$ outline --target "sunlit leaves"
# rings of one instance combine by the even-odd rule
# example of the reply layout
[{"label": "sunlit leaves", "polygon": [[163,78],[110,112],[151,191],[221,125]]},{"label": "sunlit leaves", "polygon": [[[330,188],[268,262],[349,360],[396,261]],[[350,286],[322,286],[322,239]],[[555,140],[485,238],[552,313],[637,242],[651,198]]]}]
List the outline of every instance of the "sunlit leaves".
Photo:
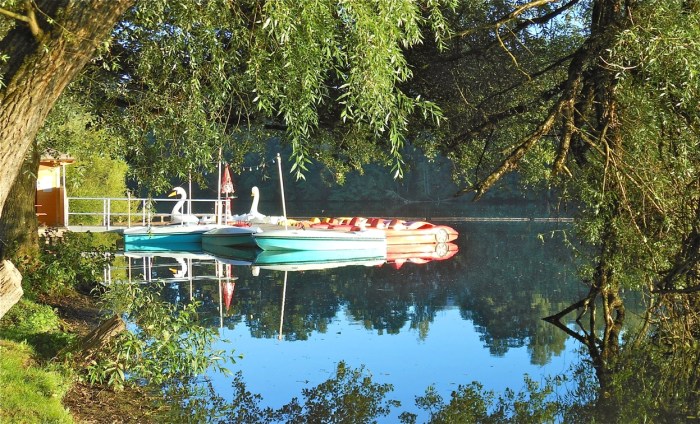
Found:
[{"label": "sunlit leaves", "polygon": [[219,148],[232,143],[227,127],[235,128],[241,119],[230,111],[238,112],[241,108],[232,106],[239,103],[245,82],[240,78],[241,58],[246,37],[246,27],[242,11],[228,2],[216,1],[203,3],[186,1],[171,2],[157,1],[138,5],[115,32],[116,43],[130,54],[124,57],[125,71],[118,81],[125,96],[120,100],[128,102],[120,125],[128,130],[132,139],[127,154],[135,175],[148,189],[158,192],[169,188],[168,180],[173,177],[188,179],[190,174],[196,179],[204,172],[214,170]]},{"label": "sunlit leaves", "polygon": [[[672,275],[677,262],[689,261],[687,246],[692,245],[692,235],[698,226],[698,208],[700,172],[697,165],[700,161],[700,123],[697,106],[700,102],[700,82],[698,78],[700,55],[698,14],[691,11],[689,2],[679,1],[652,1],[637,9],[633,27],[620,34],[606,61],[606,67],[615,72],[619,83],[617,94],[621,112],[618,124],[623,145],[613,155],[590,154],[584,179],[579,179],[578,196],[586,205],[587,219],[581,226],[583,236],[591,242],[601,240],[606,232],[615,234],[617,246],[624,246],[624,253],[619,252],[610,263],[618,280],[627,287],[653,287],[670,270]],[[673,285],[683,289],[698,283],[692,272],[675,274]],[[681,266],[690,269],[692,261]]]},{"label": "sunlit leaves", "polygon": [[222,364],[224,357],[223,352],[212,348],[217,332],[199,324],[196,310],[198,306],[197,302],[184,305],[175,305],[158,299],[159,292],[162,288],[161,284],[145,288],[125,283],[112,286],[103,297],[107,307],[126,316],[129,321],[137,324],[138,328],[120,335],[117,341],[88,367],[88,376],[92,381],[117,386],[125,384],[125,372],[132,380],[152,384],[159,384],[188,378],[201,374],[210,367],[214,367],[222,372],[226,371]]},{"label": "sunlit leaves", "polygon": [[[258,33],[269,35],[268,39],[258,36],[258,42],[249,63],[248,75],[255,81],[258,110],[280,116],[288,126],[287,134],[294,148],[292,169],[300,176],[305,169],[311,150],[309,146],[319,127],[322,109],[331,107],[333,100],[340,103],[339,115],[340,121],[369,129],[368,135],[378,143],[387,139],[389,146],[386,155],[398,177],[402,171],[401,150],[408,127],[408,119],[416,107],[420,108],[425,116],[438,121],[441,116],[434,105],[406,95],[399,90],[398,85],[408,80],[412,75],[402,51],[421,42],[424,19],[418,4],[411,1],[326,1],[314,2],[278,1],[265,3]],[[441,34],[447,33],[441,15],[434,11],[433,16]],[[430,2],[433,8],[443,2]]]},{"label": "sunlit leaves", "polygon": [[637,72],[643,72],[649,85],[655,86],[658,91],[658,96],[665,99],[671,107],[684,108],[697,112],[697,100],[700,95],[700,15],[690,9],[689,2],[675,0],[673,1],[654,1],[649,9],[655,12],[641,14],[638,26],[624,32],[615,53],[624,54],[624,60],[610,63],[611,68],[618,70],[620,77],[627,78]]},{"label": "sunlit leaves", "polygon": [[[284,143],[292,146],[291,171],[302,178],[312,158],[324,157],[323,150],[330,147],[339,154],[333,158],[338,172],[374,161],[388,163],[399,177],[403,169],[401,154],[411,117],[422,117],[432,125],[440,122],[442,116],[437,105],[406,94],[398,86],[410,80],[412,73],[404,56],[405,50],[417,45],[430,33],[441,43],[450,32],[442,12],[454,2],[445,0],[417,2],[407,0],[375,1],[216,1],[203,3],[183,0],[174,2],[160,1],[138,4],[115,31],[112,54],[126,53],[107,70],[114,73],[119,102],[126,103],[120,123],[132,141],[126,154],[138,180],[155,192],[163,191],[173,176],[181,178],[213,168],[218,148],[222,146],[240,158],[247,148],[232,141],[231,135],[270,124],[285,131]],[[362,133],[375,148],[373,154],[353,157],[348,141]]]}]

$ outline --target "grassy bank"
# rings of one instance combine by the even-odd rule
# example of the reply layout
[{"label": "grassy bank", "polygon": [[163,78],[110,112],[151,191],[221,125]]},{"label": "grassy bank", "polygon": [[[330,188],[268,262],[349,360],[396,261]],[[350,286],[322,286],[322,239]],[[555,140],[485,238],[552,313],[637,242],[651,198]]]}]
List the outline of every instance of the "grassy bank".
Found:
[{"label": "grassy bank", "polygon": [[71,423],[73,420],[68,410],[62,405],[62,400],[73,382],[72,372],[66,367],[46,360],[70,340],[72,336],[60,330],[60,321],[54,310],[47,306],[23,299],[0,321],[0,423]]},{"label": "grassy bank", "polygon": [[61,401],[70,384],[70,380],[60,368],[52,369],[46,366],[38,366],[35,360],[35,354],[29,345],[4,340],[0,340],[0,422],[7,423],[72,423],[73,419]]},{"label": "grassy bank", "polygon": [[137,391],[116,392],[106,387],[87,384],[81,381],[83,370],[76,370],[71,362],[56,359],[58,353],[78,340],[99,324],[101,318],[95,297],[86,294],[94,287],[107,259],[105,253],[113,248],[115,241],[112,235],[73,234],[63,235],[48,230],[42,237],[35,254],[11,258],[23,276],[24,297],[0,319],[0,423],[125,422],[130,422],[135,419],[142,423],[148,403],[147,398]]},{"label": "grassy bank", "polygon": [[128,386],[119,392],[101,385],[91,385],[81,379],[79,370],[72,370],[72,364],[53,359],[58,352],[85,334],[99,323],[99,313],[95,297],[65,290],[60,295],[37,302],[24,298],[0,320],[0,423],[79,423],[83,422],[146,423],[153,421],[154,404],[150,395],[139,387]]}]

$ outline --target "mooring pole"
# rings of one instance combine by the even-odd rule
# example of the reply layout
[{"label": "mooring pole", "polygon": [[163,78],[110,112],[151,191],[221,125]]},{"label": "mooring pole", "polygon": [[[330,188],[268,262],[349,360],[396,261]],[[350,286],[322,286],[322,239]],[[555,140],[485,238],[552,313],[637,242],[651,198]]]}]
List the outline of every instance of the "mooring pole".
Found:
[{"label": "mooring pole", "polygon": [[283,216],[285,223],[285,230],[289,229],[288,228],[287,223],[287,218],[285,200],[282,169],[281,164],[281,157],[279,153],[277,153],[277,159],[279,174],[281,193],[282,202]]}]

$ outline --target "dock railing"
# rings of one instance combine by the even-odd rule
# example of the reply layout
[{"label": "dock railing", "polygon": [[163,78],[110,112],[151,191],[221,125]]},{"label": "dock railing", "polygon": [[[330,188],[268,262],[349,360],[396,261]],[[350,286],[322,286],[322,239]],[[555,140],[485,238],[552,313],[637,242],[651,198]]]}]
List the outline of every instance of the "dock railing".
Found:
[{"label": "dock railing", "polygon": [[[90,228],[96,227],[109,231],[114,229],[127,228],[134,226],[165,225],[170,223],[171,212],[158,212],[157,205],[170,204],[165,209],[171,209],[179,199],[155,199],[130,197],[120,198],[85,197],[68,197],[65,210],[64,226],[71,229],[83,227]],[[188,199],[183,206],[183,213],[187,213],[190,203],[192,210],[205,210],[210,212],[191,213],[199,218],[207,221],[216,222],[219,208],[217,199]],[[226,201],[222,198],[221,205]]]},{"label": "dock railing", "polygon": [[[134,226],[153,226],[169,224],[171,215],[169,211],[178,199],[166,198],[155,199],[130,197],[118,198],[86,197],[68,197],[65,205],[64,220],[64,227],[73,231],[117,231]],[[395,216],[391,218],[433,221],[468,222],[474,221],[523,222],[550,222],[554,223],[573,222],[573,218],[569,217],[475,217],[453,216],[407,217]],[[218,222],[219,211],[224,209],[225,199],[192,199],[187,201],[183,207],[183,211],[188,211],[188,202],[192,202],[192,210],[207,211],[191,213],[207,222]],[[306,219],[311,217],[300,216],[295,219]],[[169,212],[156,212],[163,209]]]}]

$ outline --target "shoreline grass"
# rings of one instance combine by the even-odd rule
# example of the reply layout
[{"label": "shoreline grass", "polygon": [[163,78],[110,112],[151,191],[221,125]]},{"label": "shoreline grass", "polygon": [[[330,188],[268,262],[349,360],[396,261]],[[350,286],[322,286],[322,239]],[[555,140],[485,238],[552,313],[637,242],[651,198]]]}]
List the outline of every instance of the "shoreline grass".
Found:
[{"label": "shoreline grass", "polygon": [[62,399],[72,383],[72,379],[65,369],[55,366],[41,366],[33,359],[36,355],[31,346],[24,342],[17,342],[0,339],[0,422],[7,423],[74,423],[70,413],[62,404]]},{"label": "shoreline grass", "polygon": [[0,321],[0,423],[72,423],[73,419],[61,401],[73,383],[73,378],[68,367],[49,361],[60,349],[67,345],[74,336],[62,331],[59,317],[54,309],[23,297]]}]

